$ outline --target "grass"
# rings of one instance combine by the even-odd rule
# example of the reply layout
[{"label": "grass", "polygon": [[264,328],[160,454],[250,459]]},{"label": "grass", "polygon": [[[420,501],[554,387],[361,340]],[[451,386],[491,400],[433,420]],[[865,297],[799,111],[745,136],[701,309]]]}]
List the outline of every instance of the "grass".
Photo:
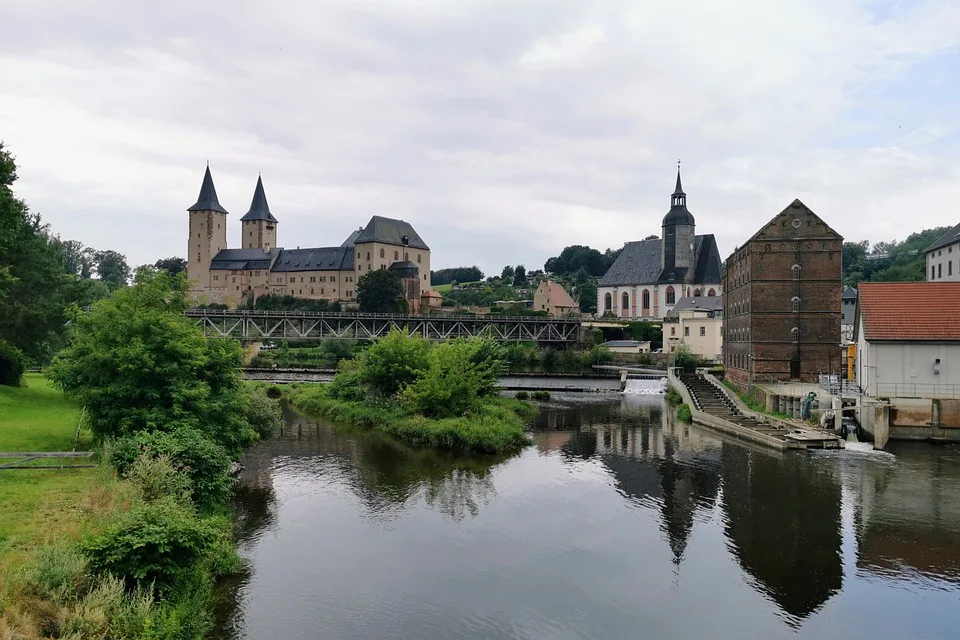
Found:
[{"label": "grass", "polygon": [[486,397],[479,409],[465,416],[449,418],[430,418],[420,415],[411,414],[395,403],[385,402],[379,404],[339,400],[329,396],[324,385],[303,385],[291,389],[289,399],[292,404],[308,414],[329,419],[333,422],[377,430],[413,447],[425,447],[463,452],[502,454],[515,452],[530,443],[525,431],[526,422],[537,412],[537,408],[516,398]]},{"label": "grass", "polygon": [[683,403],[678,406],[676,414],[678,420],[688,424],[692,422],[692,413],[690,408],[687,404]]},{"label": "grass", "polygon": [[[78,505],[88,491],[97,469],[53,470],[0,470],[0,574],[4,574],[4,568],[16,563],[22,554],[39,546],[49,537],[75,528],[80,518]],[[17,388],[0,386],[0,451],[71,451],[80,415],[80,407],[53,388],[41,374],[28,374],[23,377],[25,386]],[[89,435],[83,434],[79,449],[89,446]]]},{"label": "grass", "polygon": [[792,418],[786,414],[778,411],[771,412],[766,410],[765,404],[762,404],[750,395],[743,393],[728,380],[724,379],[723,384],[741,400],[750,410],[762,415],[766,415],[777,418],[788,420]]}]

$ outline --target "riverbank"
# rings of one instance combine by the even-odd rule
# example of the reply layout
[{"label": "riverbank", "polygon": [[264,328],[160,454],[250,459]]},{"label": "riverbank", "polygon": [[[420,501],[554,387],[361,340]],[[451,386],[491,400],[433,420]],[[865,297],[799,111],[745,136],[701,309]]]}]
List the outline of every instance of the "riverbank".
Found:
[{"label": "riverbank", "polygon": [[345,400],[334,397],[327,385],[292,385],[286,396],[294,407],[310,415],[357,427],[375,429],[413,447],[425,447],[463,452],[473,452],[499,454],[514,453],[531,442],[525,431],[528,423],[539,410],[536,406],[522,400],[493,396],[484,398],[475,410],[466,415],[457,417],[431,418],[413,412],[398,403],[388,400],[378,402]]}]

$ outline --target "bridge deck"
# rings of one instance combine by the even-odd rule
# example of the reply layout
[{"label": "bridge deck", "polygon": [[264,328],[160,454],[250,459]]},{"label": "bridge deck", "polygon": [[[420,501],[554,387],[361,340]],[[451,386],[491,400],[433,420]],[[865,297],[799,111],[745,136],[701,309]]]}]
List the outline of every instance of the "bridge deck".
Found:
[{"label": "bridge deck", "polygon": [[208,335],[229,336],[245,340],[279,339],[298,340],[325,339],[374,339],[382,337],[397,327],[432,340],[443,340],[460,337],[475,337],[486,335],[501,341],[529,341],[563,343],[572,343],[579,340],[582,323],[579,318],[558,318],[534,316],[377,314],[353,312],[276,312],[272,311],[191,309],[184,314],[195,320]]}]

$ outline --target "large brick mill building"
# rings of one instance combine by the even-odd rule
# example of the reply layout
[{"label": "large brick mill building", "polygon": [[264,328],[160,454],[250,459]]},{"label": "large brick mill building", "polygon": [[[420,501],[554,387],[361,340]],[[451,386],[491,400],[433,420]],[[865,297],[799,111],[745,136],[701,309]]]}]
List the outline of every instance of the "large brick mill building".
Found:
[{"label": "large brick mill building", "polygon": [[799,200],[794,201],[727,258],[722,282],[724,323],[724,360],[727,378],[742,386],[779,380],[817,382],[820,374],[839,374],[841,368],[839,343],[841,314],[842,237]]}]

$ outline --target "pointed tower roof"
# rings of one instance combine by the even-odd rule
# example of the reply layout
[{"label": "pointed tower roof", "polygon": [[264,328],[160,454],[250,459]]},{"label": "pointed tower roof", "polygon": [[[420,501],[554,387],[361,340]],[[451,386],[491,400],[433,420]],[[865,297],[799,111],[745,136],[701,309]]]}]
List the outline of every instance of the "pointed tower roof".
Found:
[{"label": "pointed tower roof", "polygon": [[258,181],[255,190],[249,211],[240,220],[245,221],[264,220],[276,223],[277,221],[270,211],[262,182],[262,177],[258,177]]},{"label": "pointed tower roof", "polygon": [[676,196],[679,195],[686,195],[682,188],[681,181],[680,168],[678,167],[676,183],[675,191],[672,195]]},{"label": "pointed tower roof", "polygon": [[225,214],[229,213],[219,203],[216,191],[208,164],[206,169],[198,199],[196,203],[187,209],[189,211],[213,211]]}]

